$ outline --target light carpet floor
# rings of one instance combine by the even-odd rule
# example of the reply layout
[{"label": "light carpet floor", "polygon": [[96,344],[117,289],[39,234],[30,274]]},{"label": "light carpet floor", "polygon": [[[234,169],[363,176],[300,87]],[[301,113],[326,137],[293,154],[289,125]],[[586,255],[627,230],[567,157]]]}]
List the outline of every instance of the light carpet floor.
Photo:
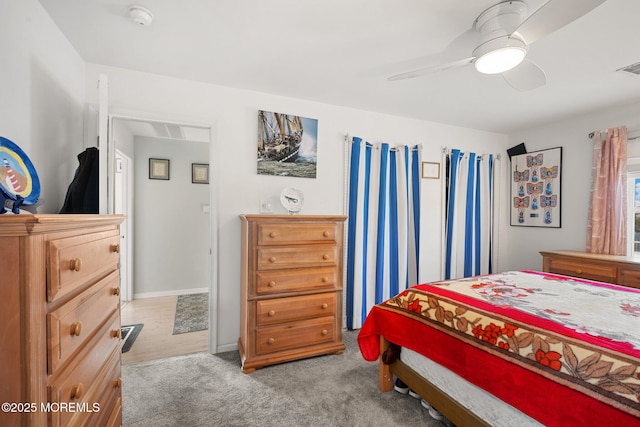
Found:
[{"label": "light carpet floor", "polygon": [[382,393],[378,390],[378,364],[365,361],[361,356],[356,343],[357,331],[348,331],[342,335],[347,349],[344,354],[323,356],[261,368],[249,375],[242,373],[237,351],[215,355],[199,353],[122,366],[123,390],[123,427],[199,426],[371,426],[421,426],[438,427],[449,425],[432,419],[417,399],[396,392]]}]

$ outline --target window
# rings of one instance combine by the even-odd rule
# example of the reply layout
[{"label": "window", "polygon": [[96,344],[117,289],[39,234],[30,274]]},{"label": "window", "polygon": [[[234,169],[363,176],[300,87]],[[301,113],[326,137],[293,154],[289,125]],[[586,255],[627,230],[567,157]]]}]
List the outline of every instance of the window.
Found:
[{"label": "window", "polygon": [[628,238],[628,247],[627,254],[640,257],[640,172],[636,171],[628,172],[628,191],[627,204],[628,224],[627,228]]}]

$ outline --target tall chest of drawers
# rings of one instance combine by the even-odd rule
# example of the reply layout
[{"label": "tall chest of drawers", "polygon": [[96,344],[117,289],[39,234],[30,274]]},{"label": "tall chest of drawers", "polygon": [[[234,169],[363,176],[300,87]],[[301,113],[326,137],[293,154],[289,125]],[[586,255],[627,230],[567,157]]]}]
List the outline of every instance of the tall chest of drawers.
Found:
[{"label": "tall chest of drawers", "polygon": [[241,330],[238,345],[244,373],[250,373],[264,366],[319,355],[343,352],[342,330],[343,231],[345,216],[277,215],[242,215],[241,219],[242,229],[241,314]]},{"label": "tall chest of drawers", "polygon": [[120,365],[121,342],[120,335],[119,227],[123,216],[81,215],[8,215],[0,215],[0,311],[3,323],[0,334],[0,402],[5,402],[0,417],[0,426],[118,426],[122,423]]}]

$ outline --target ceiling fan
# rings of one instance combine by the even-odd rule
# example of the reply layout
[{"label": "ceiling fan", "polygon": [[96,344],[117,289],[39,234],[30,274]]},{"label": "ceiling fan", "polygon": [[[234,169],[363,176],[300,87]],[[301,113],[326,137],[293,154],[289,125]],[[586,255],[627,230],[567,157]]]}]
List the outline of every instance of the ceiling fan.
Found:
[{"label": "ceiling fan", "polygon": [[391,76],[387,80],[394,81],[412,78],[473,64],[478,72],[489,74],[501,73],[506,82],[515,89],[521,91],[531,90],[544,85],[546,81],[546,76],[543,70],[533,62],[525,58],[528,46],[549,34],[565,26],[600,5],[606,0],[550,0],[528,15],[527,4],[521,0],[500,2],[488,8],[477,17],[470,29],[456,38],[444,51],[439,54],[437,63],[420,69]]}]

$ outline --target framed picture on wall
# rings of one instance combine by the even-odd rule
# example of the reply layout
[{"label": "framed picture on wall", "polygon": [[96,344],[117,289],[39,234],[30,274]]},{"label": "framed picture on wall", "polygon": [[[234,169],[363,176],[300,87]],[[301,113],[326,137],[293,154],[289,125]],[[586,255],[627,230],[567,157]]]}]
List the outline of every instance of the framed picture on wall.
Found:
[{"label": "framed picture on wall", "polygon": [[149,179],[164,180],[169,180],[169,169],[170,163],[169,159],[149,158]]},{"label": "framed picture on wall", "polygon": [[318,120],[291,114],[260,110],[258,110],[258,119],[257,170],[258,175],[270,175],[309,178],[316,178],[317,166],[318,132]]},{"label": "framed picture on wall", "polygon": [[422,162],[422,178],[431,179],[440,179],[440,163],[434,162]]},{"label": "framed picture on wall", "polygon": [[514,226],[523,226],[561,228],[561,209],[562,147],[511,156],[511,170],[510,179],[511,183],[510,224]]},{"label": "framed picture on wall", "polygon": [[209,164],[192,163],[192,183],[205,184],[209,183]]}]

